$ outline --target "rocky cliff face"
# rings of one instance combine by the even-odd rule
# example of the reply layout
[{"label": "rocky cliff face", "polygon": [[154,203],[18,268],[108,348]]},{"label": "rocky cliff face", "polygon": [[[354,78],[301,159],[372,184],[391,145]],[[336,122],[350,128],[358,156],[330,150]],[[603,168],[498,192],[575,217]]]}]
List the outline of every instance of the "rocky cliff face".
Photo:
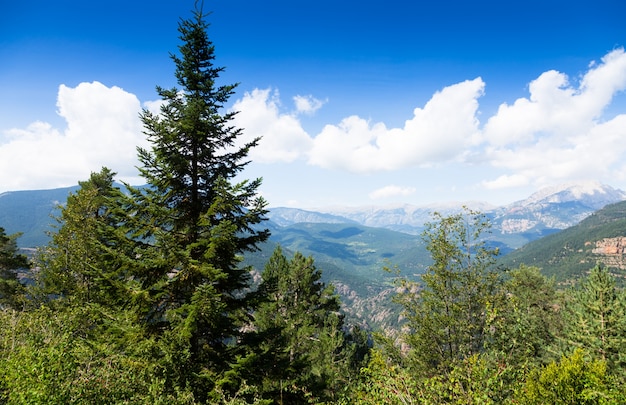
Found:
[{"label": "rocky cliff face", "polygon": [[616,237],[614,238],[606,238],[596,242],[592,252],[594,255],[598,256],[598,260],[607,266],[622,269],[626,269],[626,237]]},{"label": "rocky cliff face", "polygon": [[528,198],[497,209],[493,211],[494,230],[499,231],[503,234],[515,234],[535,231],[541,233],[546,229],[559,230],[568,228],[578,223],[594,212],[609,204],[625,200],[626,196],[624,192],[597,182],[585,182],[587,183],[567,184],[561,186],[542,189]]}]

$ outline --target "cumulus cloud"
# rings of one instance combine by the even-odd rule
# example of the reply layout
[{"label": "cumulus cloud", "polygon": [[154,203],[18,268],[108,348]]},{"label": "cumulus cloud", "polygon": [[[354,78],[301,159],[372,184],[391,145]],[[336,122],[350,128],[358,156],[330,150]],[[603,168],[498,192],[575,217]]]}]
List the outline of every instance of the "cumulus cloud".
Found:
[{"label": "cumulus cloud", "polygon": [[417,190],[413,187],[402,187],[395,185],[390,185],[378,189],[370,193],[369,196],[370,199],[382,199],[395,197],[408,196],[414,194]]},{"label": "cumulus cloud", "polygon": [[608,178],[613,173],[623,172],[626,149],[626,115],[620,114],[613,117],[604,117],[603,113],[617,93],[626,89],[626,55],[623,49],[617,49],[604,56],[600,63],[594,63],[575,85],[564,73],[553,71],[543,73],[529,84],[529,97],[516,100],[512,105],[502,104],[495,115],[488,120],[483,131],[486,159],[496,168],[513,172],[496,180],[484,182],[485,186],[492,188],[519,183],[522,177],[536,185],[586,178]]},{"label": "cumulus cloud", "polygon": [[23,129],[12,129],[5,132],[4,142],[0,143],[0,183],[4,190],[30,188],[49,188],[76,184],[78,180],[86,179],[90,173],[106,166],[119,173],[121,178],[129,179],[136,175],[136,146],[145,142],[142,132],[139,118],[140,104],[137,97],[117,87],[107,87],[98,82],[80,84],[73,89],[64,85],[59,86],[57,103],[58,113],[67,123],[66,128],[59,130],[44,122],[36,122]]},{"label": "cumulus cloud", "polygon": [[[326,125],[316,134],[307,133],[300,120],[302,114],[313,114],[326,103],[310,95],[293,97],[293,106],[282,107],[278,91],[270,89],[255,89],[234,102],[231,110],[238,111],[232,124],[243,129],[241,143],[260,138],[259,145],[250,151],[249,158],[258,163],[292,162],[299,160],[320,168],[358,173],[387,172],[409,168],[440,166],[450,163],[457,165],[476,165],[492,170],[492,178],[477,182],[486,190],[593,178],[605,181],[626,178],[626,113],[607,116],[608,108],[617,94],[626,90],[626,53],[620,48],[607,53],[599,62],[590,64],[584,74],[574,78],[555,70],[544,72],[529,83],[527,97],[520,98],[511,104],[502,104],[482,127],[477,117],[480,97],[484,94],[485,83],[479,78],[450,85],[435,93],[427,103],[416,108],[403,126],[389,127],[383,122],[375,122],[353,115]],[[66,128],[54,128],[46,122],[34,122],[26,128],[6,130],[0,140],[0,187],[4,189],[56,187],[75,183],[105,165],[118,172],[121,178],[130,181],[136,174],[136,146],[147,146],[138,116],[141,106],[136,96],[116,87],[110,87],[94,82],[81,84],[74,88],[61,85],[58,94],[58,113],[67,123]],[[410,187],[388,186],[370,193],[371,198],[384,198],[414,192]],[[161,102],[146,101],[142,106],[157,113]]]},{"label": "cumulus cloud", "polygon": [[309,115],[313,114],[322,107],[325,102],[317,99],[311,95],[303,96],[298,95],[293,98],[296,108],[297,113],[303,113]]},{"label": "cumulus cloud", "polygon": [[258,146],[250,151],[249,157],[254,161],[260,163],[291,162],[302,156],[310,147],[312,141],[295,115],[280,113],[280,101],[278,91],[256,89],[251,92],[246,92],[242,99],[235,102],[232,109],[239,112],[235,116],[234,125],[244,130],[240,141],[248,142],[256,138],[261,138]]},{"label": "cumulus cloud", "polygon": [[[243,141],[249,141],[257,137],[262,137],[258,147],[250,152],[250,158],[259,163],[290,162],[305,156],[309,164],[329,169],[337,169],[361,173],[431,165],[457,158],[478,140],[477,99],[483,94],[484,82],[479,78],[449,86],[434,95],[423,108],[415,108],[413,117],[405,122],[403,128],[389,128],[383,123],[372,123],[358,116],[349,116],[336,125],[326,125],[318,135],[311,136],[302,127],[297,115],[281,112],[281,106],[278,92],[268,89],[249,92],[234,104],[233,110],[238,111],[234,124],[244,129]],[[296,96],[296,112],[309,112],[320,107],[323,103],[310,96],[304,97]]]},{"label": "cumulus cloud", "polygon": [[477,99],[483,94],[484,86],[482,79],[478,78],[449,86],[434,95],[423,108],[415,108],[413,117],[405,122],[403,128],[387,128],[384,123],[373,123],[356,116],[347,117],[337,125],[328,125],[315,137],[313,147],[309,156],[309,163],[325,168],[342,169],[358,173],[397,169],[415,166],[426,166],[455,159],[462,155],[478,139]]},{"label": "cumulus cloud", "polygon": [[447,86],[437,93],[422,107],[418,107],[402,127],[389,128],[384,122],[374,122],[355,115],[346,117],[339,122],[325,125],[319,133],[310,135],[303,129],[296,115],[314,111],[324,104],[311,96],[295,96],[296,113],[281,113],[278,93],[263,89],[248,93],[235,105],[241,112],[242,123],[251,136],[264,136],[260,146],[251,158],[261,162],[288,161],[304,158],[311,165],[329,169],[361,173],[392,171],[405,168],[437,166],[452,162],[481,165],[493,168],[494,177],[479,184],[486,189],[493,189],[546,184],[593,177],[603,179],[626,175],[626,141],[625,115],[606,116],[607,108],[618,93],[626,89],[626,53],[620,48],[607,53],[599,62],[590,64],[587,71],[578,77],[570,78],[564,73],[554,70],[545,72],[528,83],[529,95],[510,104],[502,104],[497,111],[481,128],[477,116],[480,99],[486,84],[479,78]]}]

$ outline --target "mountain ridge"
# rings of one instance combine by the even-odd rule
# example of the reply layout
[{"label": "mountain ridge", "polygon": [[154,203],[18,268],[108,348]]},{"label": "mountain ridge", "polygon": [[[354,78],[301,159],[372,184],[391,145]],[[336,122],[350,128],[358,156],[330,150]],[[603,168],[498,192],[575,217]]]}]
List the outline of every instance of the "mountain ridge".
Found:
[{"label": "mountain ridge", "polygon": [[[308,222],[323,222],[323,215],[331,215],[334,223],[340,223],[342,218],[348,223],[355,222],[365,226],[379,227],[416,235],[422,232],[424,224],[432,220],[432,213],[436,211],[446,215],[459,212],[463,206],[482,212],[492,221],[494,239],[504,239],[505,243],[512,249],[518,248],[532,240],[574,225],[606,205],[626,200],[626,192],[595,181],[576,183],[565,183],[559,186],[548,187],[531,194],[528,198],[500,206],[494,206],[488,203],[479,201],[436,203],[420,206],[400,204],[390,206],[330,207],[313,210],[305,210],[309,213]],[[270,209],[269,218],[275,220],[274,210],[279,210],[281,223],[287,225],[301,222],[302,217],[298,208],[279,207]],[[310,214],[317,213],[319,217]]]},{"label": "mountain ridge", "polygon": [[619,272],[618,281],[625,280],[626,262],[626,201],[620,201],[606,206],[590,215],[576,225],[531,242],[501,258],[500,263],[506,267],[516,267],[521,263],[539,267],[545,275],[553,277],[559,282],[568,282],[589,270],[598,263],[611,267],[615,272]]},{"label": "mountain ridge", "polygon": [[[598,182],[589,181],[544,188],[532,194],[527,198],[499,207],[480,201],[433,203],[420,206],[405,204],[398,204],[391,206],[331,207],[315,209],[307,209],[287,207],[271,207],[267,217],[273,222],[272,226],[287,226],[299,223],[334,223],[357,224],[370,227],[383,228],[418,236],[423,230],[424,224],[432,220],[432,212],[437,211],[445,215],[457,213],[463,205],[483,213],[492,221],[492,239],[502,243],[510,250],[516,249],[531,241],[574,225],[602,207],[612,203],[626,200],[626,192]],[[9,191],[0,194],[0,224],[9,234],[19,232],[24,234],[18,241],[19,247],[33,247],[45,245],[48,239],[46,232],[52,231],[55,221],[52,217],[58,213],[58,205],[64,202],[68,194],[76,190],[78,186],[44,190]]]}]

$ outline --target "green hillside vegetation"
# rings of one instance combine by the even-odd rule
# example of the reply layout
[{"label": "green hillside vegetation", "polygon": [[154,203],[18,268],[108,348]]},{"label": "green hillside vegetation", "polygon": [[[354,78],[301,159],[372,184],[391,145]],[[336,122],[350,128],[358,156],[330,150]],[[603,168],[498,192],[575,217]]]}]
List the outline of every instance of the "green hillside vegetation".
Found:
[{"label": "green hillside vegetation", "polygon": [[[335,224],[313,224],[301,223],[273,231],[272,239],[287,249],[293,251],[299,251],[316,257],[316,261],[330,264],[342,273],[337,274],[330,270],[327,276],[329,280],[340,280],[343,272],[356,280],[362,280],[368,284],[373,283],[381,283],[381,268],[390,263],[396,264],[409,273],[421,274],[429,257],[420,237],[379,228],[373,228],[357,225]],[[388,285],[389,281],[382,280],[382,284]]]},{"label": "green hillside vegetation", "polygon": [[[545,275],[553,277],[559,282],[568,282],[581,276],[598,262],[603,262],[603,257],[592,253],[595,243],[605,238],[612,238],[626,235],[626,202],[620,202],[605,207],[583,220],[577,225],[529,243],[518,249],[502,257],[501,262],[504,266],[511,267],[517,266],[521,263],[539,267]],[[623,270],[612,268],[616,274],[624,274]]]},{"label": "green hillside vegetation", "polygon": [[350,321],[365,328],[399,329],[400,307],[392,302],[391,297],[396,276],[393,272],[383,271],[384,268],[400,268],[412,277],[418,277],[424,270],[431,259],[420,237],[380,228],[373,228],[352,224],[301,223],[283,227],[276,226],[268,220],[268,227],[272,233],[268,242],[261,244],[259,250],[246,255],[243,264],[252,267],[259,274],[278,245],[288,256],[298,253],[314,257],[317,266],[323,270],[322,280],[335,286],[343,304],[343,310]]},{"label": "green hillside vegetation", "polygon": [[[301,223],[282,228],[273,229],[271,241],[280,245],[287,252],[298,252],[315,257],[316,264],[323,269],[323,280],[335,284],[344,304],[344,310],[350,320],[366,328],[376,327],[387,329],[399,329],[399,307],[392,302],[391,296],[395,274],[381,270],[396,267],[412,277],[416,277],[423,273],[431,259],[420,237],[380,228],[372,228],[358,225],[336,224]],[[258,254],[251,254],[250,258],[255,258]],[[255,267],[259,266],[261,261],[257,260]],[[268,256],[266,251],[262,257]]]}]

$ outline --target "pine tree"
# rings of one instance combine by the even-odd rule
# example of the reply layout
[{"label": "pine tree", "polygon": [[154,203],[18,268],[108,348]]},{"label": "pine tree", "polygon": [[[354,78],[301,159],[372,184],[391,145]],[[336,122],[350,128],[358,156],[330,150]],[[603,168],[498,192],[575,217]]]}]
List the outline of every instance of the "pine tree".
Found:
[{"label": "pine tree", "polygon": [[578,287],[570,291],[565,306],[564,321],[565,329],[561,341],[563,348],[565,352],[577,347],[585,350],[592,358],[606,362],[611,372],[623,372],[626,361],[624,354],[626,350],[626,297],[622,291],[617,289],[614,278],[604,266],[596,265],[591,271],[588,276],[579,283]]},{"label": "pine tree", "polygon": [[27,257],[19,253],[16,242],[16,239],[20,236],[19,234],[11,235],[6,235],[4,228],[0,227],[0,308],[5,307],[19,307],[24,304],[24,287],[19,280],[17,270],[29,268],[29,263]]},{"label": "pine tree", "polygon": [[103,168],[97,173],[92,173],[89,180],[79,182],[80,188],[74,193],[69,195],[58,219],[58,231],[54,233],[48,246],[42,250],[37,260],[40,270],[37,276],[37,286],[33,289],[34,295],[45,301],[51,298],[59,298],[71,304],[83,305],[87,303],[96,303],[110,307],[116,307],[129,299],[128,292],[130,275],[127,268],[123,267],[121,258],[127,255],[132,255],[132,246],[120,226],[124,216],[120,211],[124,197],[120,189],[114,186],[114,172],[107,168]]},{"label": "pine tree", "polygon": [[225,104],[234,91],[235,85],[218,86],[216,82],[223,69],[214,66],[214,46],[208,37],[205,17],[201,9],[195,11],[194,18],[180,21],[180,56],[172,55],[180,88],[156,88],[163,102],[159,115],[144,110],[141,117],[151,148],[138,150],[141,173],[148,185],[141,189],[130,188],[133,203],[128,206],[128,232],[137,243],[134,279],[140,282],[144,304],[144,319],[149,330],[169,343],[170,378],[185,386],[192,385],[199,399],[204,400],[207,394],[220,385],[220,380],[234,361],[234,344],[248,320],[250,305],[246,291],[249,286],[248,270],[240,265],[242,253],[253,250],[269,236],[269,231],[258,226],[265,218],[266,202],[256,194],[262,179],[234,181],[247,164],[246,157],[258,138],[242,146],[237,142],[242,131],[230,125],[235,112],[223,112]]},{"label": "pine tree", "polygon": [[255,326],[262,339],[261,348],[265,350],[257,362],[256,373],[263,376],[262,386],[266,396],[284,404],[308,403],[310,397],[319,400],[327,399],[335,394],[347,374],[356,370],[351,370],[350,358],[353,347],[348,343],[343,328],[343,316],[339,313],[340,303],[332,285],[321,282],[321,272],[316,268],[312,257],[306,257],[297,251],[290,261],[284,255],[281,248],[277,247],[264,269],[259,292],[266,299],[255,313]]}]

